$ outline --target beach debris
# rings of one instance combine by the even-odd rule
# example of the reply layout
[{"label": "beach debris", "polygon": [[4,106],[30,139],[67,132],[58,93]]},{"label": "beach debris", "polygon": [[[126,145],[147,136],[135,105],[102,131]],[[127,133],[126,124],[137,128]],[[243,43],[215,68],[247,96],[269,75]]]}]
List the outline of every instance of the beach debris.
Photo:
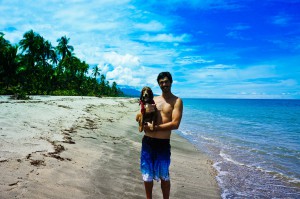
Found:
[{"label": "beach debris", "polygon": [[75,140],[74,142],[70,136],[64,136],[64,138],[62,139],[64,139],[63,143],[74,144],[75,144]]},{"label": "beach debris", "polygon": [[[72,133],[76,132],[74,128],[72,127],[68,130],[69,129],[65,129],[66,132],[63,132],[64,137],[62,138],[64,139],[63,143],[74,144],[75,144],[75,141],[73,141],[71,135],[69,134]],[[68,132],[69,132],[70,133],[66,133]]]},{"label": "beach debris", "polygon": [[65,150],[64,146],[63,146],[59,144],[58,145],[54,145],[55,152],[51,152],[53,153],[57,153],[56,154],[60,153]]},{"label": "beach debris", "polygon": [[9,161],[6,159],[2,159],[4,160],[0,160],[0,163],[7,162]]},{"label": "beach debris", "polygon": [[88,138],[93,139],[97,139],[97,138],[89,136],[79,136],[82,138]]},{"label": "beach debris", "polygon": [[67,109],[72,109],[68,106],[62,105],[58,105],[58,107],[66,108]]},{"label": "beach debris", "polygon": [[65,150],[64,146],[63,146],[60,144],[58,144],[54,141],[46,140],[49,142],[53,145],[54,149],[54,152],[49,152],[48,154],[44,154],[44,156],[48,157],[52,157],[62,161],[66,159],[62,157],[59,154],[63,151]]},{"label": "beach debris", "polygon": [[17,185],[20,181],[19,181],[12,183],[8,184],[9,186],[13,186]]},{"label": "beach debris", "polygon": [[39,166],[41,165],[46,166],[45,161],[43,160],[32,160],[30,161],[31,165],[38,166]]},{"label": "beach debris", "polygon": [[86,122],[86,125],[83,127],[81,128],[90,129],[97,129],[96,125],[94,120],[87,118],[85,118]]}]

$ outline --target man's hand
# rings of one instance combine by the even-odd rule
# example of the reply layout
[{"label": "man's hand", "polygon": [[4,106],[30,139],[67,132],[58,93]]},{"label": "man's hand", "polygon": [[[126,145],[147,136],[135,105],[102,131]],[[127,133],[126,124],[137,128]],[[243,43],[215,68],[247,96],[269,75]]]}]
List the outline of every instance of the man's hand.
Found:
[{"label": "man's hand", "polygon": [[154,129],[154,125],[151,124],[153,123],[147,122],[148,123],[144,124],[144,131],[146,132],[147,130],[147,132],[155,130]]}]

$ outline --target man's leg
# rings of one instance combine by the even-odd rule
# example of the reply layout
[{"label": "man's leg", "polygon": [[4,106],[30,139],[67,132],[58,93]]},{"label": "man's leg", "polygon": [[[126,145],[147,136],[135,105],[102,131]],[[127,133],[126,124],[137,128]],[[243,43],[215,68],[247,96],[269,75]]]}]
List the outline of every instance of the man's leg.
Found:
[{"label": "man's leg", "polygon": [[148,182],[144,181],[144,183],[146,194],[147,199],[152,199],[152,193],[153,185],[153,181]]},{"label": "man's leg", "polygon": [[161,187],[163,195],[163,199],[169,199],[170,194],[170,190],[171,184],[170,186],[170,181],[167,181],[161,180]]}]

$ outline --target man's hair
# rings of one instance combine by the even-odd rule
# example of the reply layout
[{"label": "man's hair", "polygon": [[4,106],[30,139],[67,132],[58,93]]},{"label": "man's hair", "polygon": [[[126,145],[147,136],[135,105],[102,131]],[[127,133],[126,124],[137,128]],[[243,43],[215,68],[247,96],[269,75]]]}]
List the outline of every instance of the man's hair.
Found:
[{"label": "man's hair", "polygon": [[168,72],[163,72],[159,73],[159,74],[157,78],[157,82],[159,83],[159,80],[165,78],[166,76],[169,80],[171,84],[173,82],[172,77],[172,75]]}]

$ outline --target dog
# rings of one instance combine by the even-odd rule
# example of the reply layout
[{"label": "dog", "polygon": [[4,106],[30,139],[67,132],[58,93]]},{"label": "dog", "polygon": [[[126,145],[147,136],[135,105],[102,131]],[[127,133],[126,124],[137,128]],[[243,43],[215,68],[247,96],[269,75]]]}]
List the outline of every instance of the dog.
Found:
[{"label": "dog", "polygon": [[148,121],[151,125],[149,126],[151,131],[155,130],[154,129],[154,125],[156,124],[157,114],[157,108],[155,107],[154,111],[150,112],[147,109],[148,105],[151,104],[155,104],[154,100],[153,99],[154,96],[152,91],[151,88],[146,86],[141,91],[141,92],[139,103],[140,107],[141,105],[141,109],[140,113],[138,113],[136,117],[136,121],[139,122],[139,132],[142,132],[144,129],[144,123],[145,125]]}]

